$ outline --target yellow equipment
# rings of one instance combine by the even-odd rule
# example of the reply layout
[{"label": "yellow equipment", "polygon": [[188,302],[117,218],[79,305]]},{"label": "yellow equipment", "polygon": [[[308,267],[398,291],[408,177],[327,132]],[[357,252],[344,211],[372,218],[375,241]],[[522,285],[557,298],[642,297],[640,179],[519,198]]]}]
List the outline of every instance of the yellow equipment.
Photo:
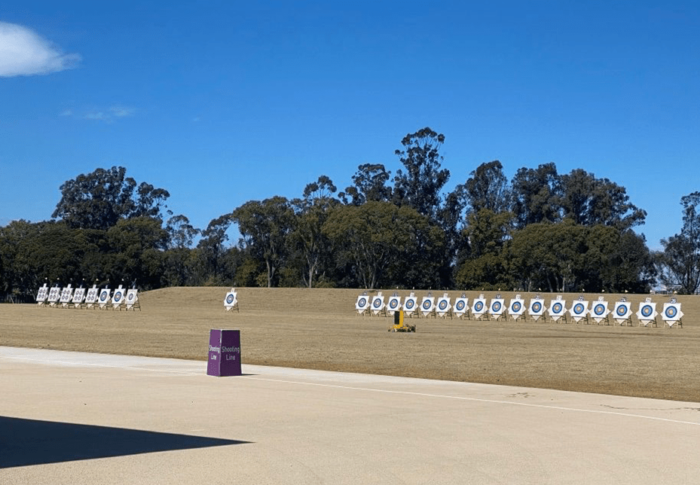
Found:
[{"label": "yellow equipment", "polygon": [[400,332],[416,332],[416,325],[409,325],[404,322],[404,311],[398,309],[394,314],[394,325],[387,331]]}]

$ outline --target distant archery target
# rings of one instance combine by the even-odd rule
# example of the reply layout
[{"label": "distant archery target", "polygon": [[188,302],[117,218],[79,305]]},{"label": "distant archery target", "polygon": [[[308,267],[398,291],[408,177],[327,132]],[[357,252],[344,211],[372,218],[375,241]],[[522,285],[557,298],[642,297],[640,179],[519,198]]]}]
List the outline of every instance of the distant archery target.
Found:
[{"label": "distant archery target", "polygon": [[502,307],[501,302],[497,301],[494,301],[491,307],[492,312],[496,313],[500,311]]},{"label": "distant archery target", "polygon": [[483,311],[484,307],[484,303],[481,301],[477,301],[476,303],[475,301],[474,308],[475,312],[479,312]]},{"label": "distant archery target", "polygon": [[573,309],[575,314],[579,315],[583,313],[585,309],[584,305],[580,303],[576,303],[578,304],[575,304]]},{"label": "distant archery target", "polygon": [[83,288],[76,288],[73,295],[72,302],[75,304],[79,304],[83,302],[85,293],[85,289]]},{"label": "distant archery target", "polygon": [[594,314],[598,316],[602,316],[605,314],[606,310],[606,306],[602,304],[596,304],[594,307]]},{"label": "distant archery target", "polygon": [[400,301],[397,299],[391,299],[389,303],[389,305],[390,309],[394,310],[397,308],[398,308]]},{"label": "distant archery target", "polygon": [[676,308],[673,306],[669,306],[664,310],[664,314],[669,320],[675,318],[678,312]]},{"label": "distant archery target", "polygon": [[122,292],[118,291],[116,291],[113,297],[113,301],[118,303],[119,302],[121,301],[122,296]]},{"label": "distant archery target", "polygon": [[427,300],[422,303],[423,310],[430,310],[430,309],[432,306],[432,302],[428,300]]},{"label": "distant archery target", "polygon": [[99,300],[102,302],[106,301],[109,297],[109,292],[108,290],[104,290],[100,293]]},{"label": "distant archery target", "polygon": [[563,309],[563,305],[560,303],[558,302],[553,305],[552,309],[554,313],[561,313]]},{"label": "distant archery target", "polygon": [[415,301],[411,299],[408,299],[405,304],[405,305],[407,309],[411,309],[414,307],[415,303]]},{"label": "distant archery target", "polygon": [[232,294],[228,294],[226,297],[225,303],[230,305],[233,304],[234,300],[234,296]]},{"label": "distant archery target", "polygon": [[98,295],[98,289],[94,287],[89,289],[88,290],[87,295],[85,299],[85,303],[92,304],[93,304],[97,301]]},{"label": "distant archery target", "polygon": [[466,302],[463,300],[458,300],[455,305],[455,309],[458,311],[462,311],[464,310],[466,306]]},{"label": "distant archery target", "polygon": [[448,305],[448,304],[447,300],[441,300],[438,304],[438,306],[439,310],[444,311],[447,309]]},{"label": "distant archery target", "polygon": [[358,307],[362,308],[366,306],[367,304],[367,299],[365,298],[360,298],[358,301]]},{"label": "distant archery target", "polygon": [[512,313],[518,313],[521,311],[522,307],[522,306],[521,302],[517,301],[516,301],[511,305],[511,309]]},{"label": "distant archery target", "polygon": [[532,308],[533,312],[539,313],[542,309],[542,305],[540,302],[536,302],[532,304]]},{"label": "distant archery target", "polygon": [[380,298],[376,298],[373,302],[372,307],[373,305],[373,308],[377,309],[381,308],[382,304],[382,300]]},{"label": "distant archery target", "polygon": [[651,317],[651,316],[654,312],[654,308],[650,305],[646,304],[648,305],[643,305],[641,309],[640,310],[641,315],[644,317]]},{"label": "distant archery target", "polygon": [[624,317],[627,313],[627,307],[623,305],[620,305],[616,310],[616,315],[620,317]]}]

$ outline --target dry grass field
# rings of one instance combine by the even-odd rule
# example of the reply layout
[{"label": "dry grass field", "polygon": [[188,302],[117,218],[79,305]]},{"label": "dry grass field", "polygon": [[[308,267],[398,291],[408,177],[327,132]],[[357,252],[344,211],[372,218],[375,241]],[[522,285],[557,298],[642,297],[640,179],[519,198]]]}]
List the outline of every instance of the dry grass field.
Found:
[{"label": "dry grass field", "polygon": [[[32,305],[0,305],[0,345],[205,360],[207,355],[208,331],[212,328],[240,328],[243,363],[499,384],[700,402],[700,296],[678,297],[685,315],[683,328],[665,329],[660,320],[658,328],[638,327],[635,315],[633,327],[525,321],[485,321],[413,318],[410,323],[417,324],[417,333],[389,333],[390,317],[359,317],[353,308],[359,290],[321,289],[282,289],[238,288],[240,312],[224,312],[223,299],[229,288],[171,288],[140,294],[142,311],[83,310],[39,307]],[[630,295],[634,313],[645,295]],[[669,296],[653,295],[659,311]],[[579,294],[566,294],[567,309]],[[607,295],[611,308],[621,295]],[[514,293],[501,292],[507,303]],[[480,292],[466,292],[471,301]],[[496,292],[483,292],[489,301]],[[542,294],[548,304],[554,295]],[[416,291],[420,302],[426,291]],[[522,293],[527,302],[534,294]],[[385,297],[393,291],[383,290]],[[456,298],[461,292],[450,292]],[[589,295],[590,301],[599,295]]]}]

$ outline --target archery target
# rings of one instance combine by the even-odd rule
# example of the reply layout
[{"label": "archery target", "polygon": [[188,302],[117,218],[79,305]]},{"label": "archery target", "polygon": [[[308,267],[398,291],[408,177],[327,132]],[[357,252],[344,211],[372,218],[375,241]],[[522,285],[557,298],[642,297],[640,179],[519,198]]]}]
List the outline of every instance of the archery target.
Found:
[{"label": "archery target", "polygon": [[51,303],[55,303],[59,300],[60,296],[60,291],[61,289],[57,287],[53,287],[49,290],[48,301]]},{"label": "archery target", "polygon": [[105,288],[100,292],[99,297],[99,307],[104,308],[108,302],[110,295],[111,294],[109,288]]},{"label": "archery target", "polygon": [[625,321],[629,320],[631,313],[631,302],[616,302],[613,312],[614,314],[614,319],[620,324],[624,323]]},{"label": "archery target", "polygon": [[[237,305],[237,294],[234,287],[225,295],[224,302],[224,306],[227,312],[231,310]],[[130,290],[129,291],[130,295],[132,291],[136,297],[136,290]]]},{"label": "archery target", "polygon": [[[138,290],[132,288],[127,291],[126,300],[126,304],[128,309],[133,307],[133,306],[138,300]],[[234,299],[235,301],[235,296]]]},{"label": "archery target", "polygon": [[646,302],[641,302],[639,306],[638,312],[636,314],[639,320],[640,324],[646,326],[650,323],[655,322],[656,318],[658,314],[656,310],[656,303],[648,301]]},{"label": "archery target", "polygon": [[372,309],[372,312],[376,315],[378,315],[380,311],[384,308],[384,298],[381,294],[373,297],[371,305]]},{"label": "archery target", "polygon": [[557,321],[564,315],[565,311],[565,301],[560,299],[552,301],[550,306],[549,313],[553,321]]},{"label": "archery target", "polygon": [[39,288],[36,298],[36,303],[41,303],[45,302],[48,297],[48,288],[46,284],[43,285],[43,286]]},{"label": "archery target", "polygon": [[681,311],[681,303],[665,303],[662,312],[662,318],[664,322],[671,326],[675,323],[681,320],[683,314]]},{"label": "archery target", "polygon": [[463,316],[467,311],[468,309],[468,298],[464,298],[460,297],[461,298],[457,298],[455,304],[454,308],[455,314],[459,317]]},{"label": "archery target", "polygon": [[504,300],[499,298],[494,298],[496,299],[492,299],[491,304],[489,308],[489,313],[494,316],[498,317],[502,315],[505,309]]},{"label": "archery target", "polygon": [[575,322],[579,322],[581,319],[585,318],[587,312],[588,302],[586,301],[576,301],[570,309],[570,313]]},{"label": "archery target", "polygon": [[430,296],[425,296],[421,304],[421,309],[422,313],[426,316],[433,311],[434,305],[434,297]]},{"label": "archery target", "polygon": [[401,305],[401,297],[397,296],[392,296],[389,300],[387,305],[389,314],[392,315],[398,310],[400,309]]},{"label": "archery target", "polygon": [[439,310],[444,312],[445,311],[448,309],[449,305],[448,301],[445,299],[441,299],[438,303],[438,308]]},{"label": "archery target", "polygon": [[367,308],[369,302],[367,296],[363,295],[359,295],[357,301],[356,300],[356,305],[355,307],[358,312],[358,313],[362,314]]},{"label": "archery target", "polygon": [[531,300],[530,304],[529,311],[530,316],[534,318],[537,321],[544,313],[545,308],[544,305],[544,300],[535,298]]},{"label": "archery target", "polygon": [[517,320],[517,319],[524,314],[525,309],[525,305],[523,299],[519,298],[511,299],[510,304],[508,309],[508,313],[512,316]]},{"label": "archery target", "polygon": [[97,301],[98,295],[98,288],[95,286],[91,287],[93,288],[88,289],[87,294],[85,299],[85,303],[89,304],[93,304]]},{"label": "archery target", "polygon": [[607,307],[608,303],[605,301],[599,301],[594,303],[592,309],[591,314],[594,320],[598,323],[605,319],[610,312]]},{"label": "archery target", "polygon": [[121,290],[116,290],[112,298],[112,301],[116,303],[120,303],[122,299],[122,296],[123,294]]},{"label": "archery target", "polygon": [[410,313],[414,311],[415,309],[416,303],[416,299],[414,296],[410,296],[406,298],[404,305],[404,310]]},{"label": "archery target", "polygon": [[73,295],[72,302],[74,304],[79,304],[83,302],[85,294],[85,289],[83,288],[76,288]]},{"label": "archery target", "polygon": [[66,286],[61,292],[60,301],[62,303],[69,303],[72,297],[72,290],[71,285]]},{"label": "archery target", "polygon": [[479,298],[475,299],[472,307],[473,313],[477,317],[481,316],[485,314],[488,308],[486,302],[487,301],[483,298]]}]

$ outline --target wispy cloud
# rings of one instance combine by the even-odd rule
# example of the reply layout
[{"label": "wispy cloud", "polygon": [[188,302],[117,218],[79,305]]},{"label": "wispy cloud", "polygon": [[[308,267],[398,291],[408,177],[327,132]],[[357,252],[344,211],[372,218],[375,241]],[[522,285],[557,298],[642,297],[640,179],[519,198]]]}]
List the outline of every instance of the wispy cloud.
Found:
[{"label": "wispy cloud", "polygon": [[4,22],[0,22],[0,77],[12,77],[16,76],[46,74],[72,68],[82,59],[79,54],[65,54],[57,47],[31,30],[23,26]]},{"label": "wispy cloud", "polygon": [[85,120],[110,122],[118,118],[123,118],[133,116],[137,111],[135,108],[121,105],[116,105],[105,109],[75,110],[71,108],[66,109],[59,113],[59,116],[71,117]]}]

